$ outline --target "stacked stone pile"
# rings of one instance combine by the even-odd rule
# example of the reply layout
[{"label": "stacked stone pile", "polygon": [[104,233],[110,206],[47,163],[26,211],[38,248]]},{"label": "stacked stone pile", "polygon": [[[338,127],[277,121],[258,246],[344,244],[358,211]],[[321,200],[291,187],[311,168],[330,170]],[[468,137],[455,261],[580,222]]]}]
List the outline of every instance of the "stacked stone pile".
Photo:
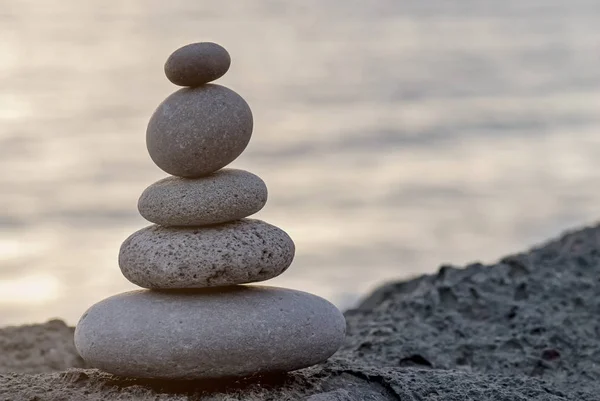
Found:
[{"label": "stacked stone pile", "polygon": [[197,43],[182,47],[171,55],[165,65],[166,76],[173,83],[184,87],[171,95],[160,104],[148,123],[146,142],[149,154],[157,166],[172,175],[149,186],[140,197],[138,207],[140,214],[154,224],[138,231],[124,241],[119,254],[119,264],[124,277],[144,289],[116,295],[93,305],[80,319],[75,332],[75,343],[79,353],[92,366],[121,376],[175,379],[199,379],[244,376],[260,373],[289,371],[313,365],[326,359],[338,349],[344,339],[345,323],[343,315],[329,302],[312,294],[288,289],[244,284],[263,281],[278,276],[290,266],[295,252],[294,243],[284,231],[263,221],[246,218],[262,209],[267,200],[267,188],[261,178],[249,172],[225,167],[241,154],[249,142],[253,128],[253,118],[249,106],[237,93],[223,86],[208,83],[224,75],[230,67],[230,56],[224,48],[212,43]]}]

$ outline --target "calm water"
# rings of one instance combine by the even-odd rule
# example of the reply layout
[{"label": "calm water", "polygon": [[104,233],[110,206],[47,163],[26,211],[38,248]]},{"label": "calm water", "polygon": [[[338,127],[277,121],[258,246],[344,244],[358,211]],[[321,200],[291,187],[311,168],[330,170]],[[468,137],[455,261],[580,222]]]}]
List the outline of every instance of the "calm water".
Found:
[{"label": "calm water", "polygon": [[203,2],[187,0],[156,1],[0,0],[0,326],[63,317],[73,324],[89,305],[111,294],[134,288],[121,276],[117,264],[118,246],[129,234],[147,224],[137,213],[136,200],[145,187],[166,175],[153,165],[145,149],[145,127],[154,108],[175,88],[163,77],[162,66],[170,51],[191,41],[216,41],[231,51],[233,62],[230,72],[219,82],[239,92],[253,108],[256,129],[248,150],[232,164],[262,176],[270,189],[270,201],[257,217],[283,228],[295,239],[298,254],[288,273],[270,283],[315,292],[346,308],[381,282],[434,271],[441,262],[460,264],[475,260],[490,261],[553,236],[564,229],[595,221],[600,214],[600,8],[598,0],[413,2],[309,1],[283,3],[269,0]]}]

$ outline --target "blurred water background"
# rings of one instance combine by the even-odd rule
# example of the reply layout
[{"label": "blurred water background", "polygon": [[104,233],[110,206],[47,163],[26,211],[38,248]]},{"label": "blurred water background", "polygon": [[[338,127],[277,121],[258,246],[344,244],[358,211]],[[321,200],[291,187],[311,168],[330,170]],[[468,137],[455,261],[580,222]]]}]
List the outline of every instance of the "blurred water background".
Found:
[{"label": "blurred water background", "polygon": [[581,224],[593,223],[600,214],[600,8],[598,0],[412,1],[305,0],[296,2],[223,0],[218,2],[184,0],[156,1],[0,0],[0,325],[37,322],[60,316],[73,325],[89,305],[114,293],[136,288],[121,276],[117,263],[118,247],[128,235],[147,224],[137,213],[136,200],[146,186],[165,176],[151,161],[145,149],[145,127],[154,108],[175,89],[161,71],[167,56],[179,46],[196,41],[216,41],[229,50],[233,60],[229,73],[218,82],[236,90],[249,102],[255,117],[255,131],[247,151],[231,165],[256,173],[264,179],[270,190],[268,205],[256,216],[284,229],[294,238],[298,249],[295,261],[287,273],[269,283],[314,292],[347,309],[379,283],[436,270],[441,263],[490,262]]}]

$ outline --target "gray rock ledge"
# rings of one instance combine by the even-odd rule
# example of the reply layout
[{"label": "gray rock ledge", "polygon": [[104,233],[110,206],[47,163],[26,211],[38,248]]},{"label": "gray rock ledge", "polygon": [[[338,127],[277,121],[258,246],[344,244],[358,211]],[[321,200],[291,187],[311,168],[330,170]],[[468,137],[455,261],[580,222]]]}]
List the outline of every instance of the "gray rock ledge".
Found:
[{"label": "gray rock ledge", "polygon": [[[389,284],[367,303],[345,313],[348,330],[344,346],[324,364],[285,375],[222,383],[193,382],[189,383],[123,379],[91,369],[76,369],[83,365],[76,356],[69,330],[57,331],[44,325],[0,329],[0,400],[153,400],[170,401],[293,400],[330,401],[336,400],[407,401],[439,400],[448,401],[470,400],[485,401],[597,401],[600,393],[600,330],[600,281],[600,226],[595,226],[570,233],[525,253],[507,256],[494,265],[472,264],[463,268],[443,266],[438,273],[412,280]],[[45,357],[51,348],[58,350],[52,360]],[[71,371],[64,371],[66,365],[73,367]]]}]

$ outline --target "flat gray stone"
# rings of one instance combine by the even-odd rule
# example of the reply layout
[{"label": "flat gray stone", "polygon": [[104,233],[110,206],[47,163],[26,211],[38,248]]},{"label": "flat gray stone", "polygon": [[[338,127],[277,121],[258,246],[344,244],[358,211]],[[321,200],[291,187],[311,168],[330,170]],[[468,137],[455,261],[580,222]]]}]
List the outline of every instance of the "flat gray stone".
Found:
[{"label": "flat gray stone", "polygon": [[121,247],[119,255],[119,265],[124,276],[133,283],[144,288],[162,289],[185,288],[203,288],[263,281],[277,276],[285,271],[293,260],[295,249],[293,241],[283,230],[259,220],[243,219],[233,222],[205,227],[183,228],[166,227],[155,225],[149,226],[138,231],[125,240]]},{"label": "flat gray stone", "polygon": [[247,171],[232,169],[222,169],[208,176],[194,179],[189,179],[177,177],[167,177],[149,186],[142,194],[138,202],[138,209],[141,215],[151,222],[165,226],[200,226],[227,222],[240,219],[251,215],[261,210],[266,203],[268,191],[266,186],[262,179]]},{"label": "flat gray stone", "polygon": [[189,44],[178,49],[170,55],[165,64],[164,69],[167,78],[173,83],[180,86],[187,86],[192,87],[199,86],[219,78],[227,72],[231,63],[231,59],[229,54],[224,48],[217,44],[210,42],[202,42]]},{"label": "flat gray stone", "polygon": [[173,93],[160,104],[152,116],[147,127],[146,138],[147,149],[152,159],[157,166],[169,174],[182,177],[193,178],[208,175],[229,164],[243,152],[251,137],[253,126],[253,117],[248,104],[235,92],[223,86],[212,84],[208,84],[195,88],[183,88]]},{"label": "flat gray stone", "polygon": [[171,379],[199,379],[249,375],[257,373],[290,371],[310,366],[326,360],[342,345],[345,335],[345,320],[341,312],[329,302],[312,294],[283,288],[255,286],[238,286],[210,290],[182,291],[156,291],[142,290],[123,293],[106,299],[92,306],[80,319],[75,332],[75,345],[80,355],[92,366],[120,376]]}]

